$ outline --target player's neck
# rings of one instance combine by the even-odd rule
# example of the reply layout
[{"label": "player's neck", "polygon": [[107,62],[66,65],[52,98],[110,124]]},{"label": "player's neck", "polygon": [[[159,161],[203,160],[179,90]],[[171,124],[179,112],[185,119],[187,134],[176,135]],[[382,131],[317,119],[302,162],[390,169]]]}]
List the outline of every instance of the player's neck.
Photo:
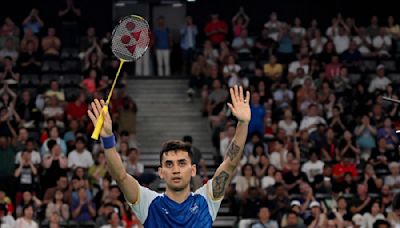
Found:
[{"label": "player's neck", "polygon": [[166,190],[165,194],[172,200],[180,204],[181,203],[185,201],[188,197],[190,193],[190,188],[189,184],[186,188],[181,191],[175,191],[168,188]]}]

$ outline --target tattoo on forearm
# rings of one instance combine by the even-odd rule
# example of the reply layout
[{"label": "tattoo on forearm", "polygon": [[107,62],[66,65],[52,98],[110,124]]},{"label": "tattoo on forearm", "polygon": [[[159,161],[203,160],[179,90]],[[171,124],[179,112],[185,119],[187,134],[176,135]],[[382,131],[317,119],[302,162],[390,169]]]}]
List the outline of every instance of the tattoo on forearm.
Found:
[{"label": "tattoo on forearm", "polygon": [[229,160],[233,161],[239,152],[240,151],[240,147],[237,145],[235,141],[232,141],[229,147],[228,146],[227,156],[231,159]]},{"label": "tattoo on forearm", "polygon": [[229,174],[227,172],[223,171],[216,177],[215,178],[212,183],[213,193],[214,198],[219,198],[222,196],[223,196],[225,190],[225,186],[229,178]]}]

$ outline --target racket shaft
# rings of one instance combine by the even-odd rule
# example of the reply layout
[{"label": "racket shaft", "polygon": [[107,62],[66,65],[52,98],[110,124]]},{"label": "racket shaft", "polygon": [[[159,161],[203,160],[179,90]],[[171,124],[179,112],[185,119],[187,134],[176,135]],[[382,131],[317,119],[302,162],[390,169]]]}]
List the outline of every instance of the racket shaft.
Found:
[{"label": "racket shaft", "polygon": [[387,97],[382,97],[383,99],[389,101],[397,103],[400,103],[400,100],[394,99]]},{"label": "racket shaft", "polygon": [[98,140],[100,133],[104,123],[104,118],[103,113],[106,112],[107,112],[108,106],[106,105],[104,105],[102,110],[97,120],[97,122],[94,130],[92,134],[91,138],[95,140]]}]

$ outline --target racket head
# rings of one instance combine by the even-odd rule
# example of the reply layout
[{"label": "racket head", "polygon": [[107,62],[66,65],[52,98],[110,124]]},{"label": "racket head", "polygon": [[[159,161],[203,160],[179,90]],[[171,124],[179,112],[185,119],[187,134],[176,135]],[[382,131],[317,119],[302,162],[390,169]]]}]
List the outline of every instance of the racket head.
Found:
[{"label": "racket head", "polygon": [[114,29],[112,33],[112,51],[116,57],[124,61],[129,62],[134,61],[142,57],[147,50],[149,46],[150,42],[150,30],[148,22],[142,17],[135,15],[131,15],[121,19]]}]

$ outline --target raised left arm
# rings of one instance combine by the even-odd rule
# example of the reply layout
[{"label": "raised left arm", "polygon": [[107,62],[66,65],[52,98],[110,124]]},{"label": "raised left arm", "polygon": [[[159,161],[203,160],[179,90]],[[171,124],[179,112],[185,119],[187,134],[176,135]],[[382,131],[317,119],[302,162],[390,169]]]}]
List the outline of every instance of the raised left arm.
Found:
[{"label": "raised left arm", "polygon": [[213,195],[214,199],[220,199],[224,194],[226,188],[230,183],[237,167],[241,159],[248,132],[248,125],[251,118],[251,113],[249,103],[250,95],[247,91],[245,99],[243,93],[243,88],[235,86],[234,88],[230,88],[230,92],[232,101],[232,104],[228,103],[228,107],[229,106],[233,114],[239,121],[236,130],[235,134],[231,142],[226,151],[224,160],[217,170],[213,177],[212,183]]}]

